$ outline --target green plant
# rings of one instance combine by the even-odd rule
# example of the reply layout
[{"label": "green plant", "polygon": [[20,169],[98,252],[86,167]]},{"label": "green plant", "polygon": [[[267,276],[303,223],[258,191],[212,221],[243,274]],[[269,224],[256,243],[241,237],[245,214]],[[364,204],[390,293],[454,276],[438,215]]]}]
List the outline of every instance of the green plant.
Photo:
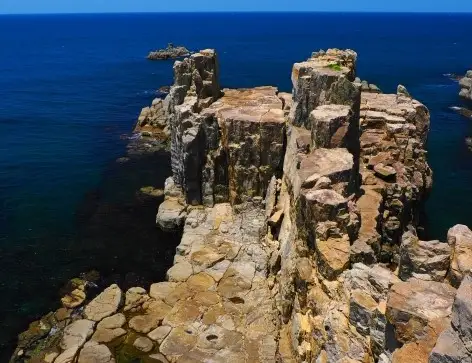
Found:
[{"label": "green plant", "polygon": [[336,63],[337,64],[329,64],[328,67],[329,68],[335,71],[341,71],[342,69],[340,65]]}]

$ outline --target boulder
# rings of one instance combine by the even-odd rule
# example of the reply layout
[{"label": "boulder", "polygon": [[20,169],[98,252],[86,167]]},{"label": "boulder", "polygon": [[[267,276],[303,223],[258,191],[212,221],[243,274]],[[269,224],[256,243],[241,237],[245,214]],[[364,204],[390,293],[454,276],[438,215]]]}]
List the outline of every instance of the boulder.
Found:
[{"label": "boulder", "polygon": [[187,206],[183,204],[177,199],[169,198],[159,205],[158,213],[156,219],[156,224],[163,230],[167,232],[173,232],[179,230],[183,225],[187,214],[186,212]]}]

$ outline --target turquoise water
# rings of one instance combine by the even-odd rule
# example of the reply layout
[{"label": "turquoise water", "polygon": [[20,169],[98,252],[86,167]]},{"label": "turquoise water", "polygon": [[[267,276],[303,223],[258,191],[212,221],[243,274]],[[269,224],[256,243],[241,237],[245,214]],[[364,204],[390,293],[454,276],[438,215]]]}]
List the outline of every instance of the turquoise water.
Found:
[{"label": "turquoise water", "polygon": [[125,153],[126,141],[121,136],[130,132],[141,108],[151,102],[158,87],[172,83],[172,62],[149,62],[145,58],[149,50],[165,46],[169,41],[192,49],[217,48],[220,57],[222,86],[243,87],[271,84],[290,92],[290,71],[293,63],[308,57],[313,50],[330,47],[353,48],[359,53],[358,74],[388,92],[394,92],[398,83],[406,85],[410,92],[429,107],[432,113],[432,126],[428,147],[430,163],[435,173],[434,190],[427,204],[426,216],[428,233],[431,238],[444,238],[448,228],[457,223],[472,224],[472,213],[468,210],[472,200],[472,155],[465,146],[464,137],[472,135],[472,122],[450,111],[449,106],[460,105],[457,83],[443,75],[447,73],[463,73],[472,67],[471,26],[472,15],[340,14],[294,14],[164,14],[0,16],[0,267],[0,317],[4,325],[0,334],[5,360],[17,332],[25,328],[28,321],[51,309],[57,301],[57,290],[67,279],[94,268],[99,269],[106,280],[118,280],[123,283],[144,282],[161,279],[171,260],[176,238],[155,230],[153,219],[159,202],[136,200],[134,190],[142,184],[160,186],[170,171],[167,164],[168,156],[162,153],[119,166],[113,161]]}]

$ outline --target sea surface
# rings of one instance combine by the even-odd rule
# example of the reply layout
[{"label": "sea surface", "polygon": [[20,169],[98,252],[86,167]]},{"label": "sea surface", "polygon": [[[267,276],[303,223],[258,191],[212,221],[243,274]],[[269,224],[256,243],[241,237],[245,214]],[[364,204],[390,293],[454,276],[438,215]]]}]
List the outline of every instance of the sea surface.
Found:
[{"label": "sea surface", "polygon": [[276,85],[283,91],[291,91],[290,71],[293,63],[307,58],[313,51],[330,47],[351,48],[359,52],[358,76],[376,84],[385,92],[395,92],[398,83],[404,84],[413,96],[426,104],[432,113],[431,130],[428,145],[429,161],[434,171],[434,189],[426,205],[425,224],[429,238],[445,239],[448,228],[458,223],[472,225],[472,154],[465,145],[464,138],[472,135],[472,121],[456,114],[449,107],[464,105],[458,96],[459,84],[445,74],[463,74],[472,67],[472,15],[288,13],[151,14],[0,16],[0,322],[1,362],[7,361],[19,332],[25,329],[30,321],[57,307],[60,287],[69,279],[92,269],[100,270],[104,281],[118,281],[124,286],[161,280],[172,259],[178,236],[161,233],[153,226],[159,200],[138,198],[135,191],[144,185],[160,187],[170,174],[168,154],[160,152],[134,159],[128,163],[115,163],[116,159],[125,155],[127,139],[141,108],[151,103],[158,87],[172,84],[172,61],[152,62],[144,59],[148,52],[172,42],[193,49],[216,48],[219,54],[222,85],[226,87],[247,87],[259,85]]}]

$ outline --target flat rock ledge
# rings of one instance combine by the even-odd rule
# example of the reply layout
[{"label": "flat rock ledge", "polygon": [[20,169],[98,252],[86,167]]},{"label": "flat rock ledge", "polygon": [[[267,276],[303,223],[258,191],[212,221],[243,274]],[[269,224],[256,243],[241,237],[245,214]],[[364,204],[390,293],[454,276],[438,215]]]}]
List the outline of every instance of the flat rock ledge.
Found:
[{"label": "flat rock ledge", "polygon": [[158,125],[167,129],[172,157],[172,176],[167,179],[155,223],[164,230],[184,230],[166,281],[153,284],[147,289],[138,286],[123,292],[114,284],[90,301],[85,284],[77,280],[62,301],[64,307],[31,324],[29,330],[22,333],[11,363],[128,362],[296,363],[301,362],[332,363],[443,363],[472,363],[472,231],[462,224],[449,229],[447,241],[422,241],[416,233],[420,206],[433,186],[425,149],[431,119],[427,107],[414,99],[403,85],[392,94],[384,94],[375,86],[356,77],[357,54],[351,50],[332,49],[313,53],[307,61],[295,63],[292,72],[293,94],[281,93],[269,86],[233,90],[220,88],[217,52],[208,48],[174,64],[174,83],[165,101],[157,102],[141,116],[142,127]]}]

